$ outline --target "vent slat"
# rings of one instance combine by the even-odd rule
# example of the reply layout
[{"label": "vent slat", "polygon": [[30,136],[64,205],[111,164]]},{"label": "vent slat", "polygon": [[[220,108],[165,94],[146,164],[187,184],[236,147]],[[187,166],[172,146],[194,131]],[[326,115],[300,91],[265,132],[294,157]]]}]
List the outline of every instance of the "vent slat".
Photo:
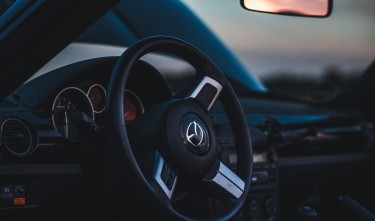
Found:
[{"label": "vent slat", "polygon": [[0,100],[0,107],[10,107],[14,108],[19,106],[18,105],[11,101],[7,100]]}]

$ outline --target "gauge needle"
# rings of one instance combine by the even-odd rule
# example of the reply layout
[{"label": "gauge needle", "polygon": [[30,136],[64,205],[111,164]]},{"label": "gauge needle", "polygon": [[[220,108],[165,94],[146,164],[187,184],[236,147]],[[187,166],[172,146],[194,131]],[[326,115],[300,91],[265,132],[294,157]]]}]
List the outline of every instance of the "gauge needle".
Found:
[{"label": "gauge needle", "polygon": [[64,130],[66,138],[68,138],[68,120],[67,111],[65,111],[64,114],[65,114],[64,121]]}]

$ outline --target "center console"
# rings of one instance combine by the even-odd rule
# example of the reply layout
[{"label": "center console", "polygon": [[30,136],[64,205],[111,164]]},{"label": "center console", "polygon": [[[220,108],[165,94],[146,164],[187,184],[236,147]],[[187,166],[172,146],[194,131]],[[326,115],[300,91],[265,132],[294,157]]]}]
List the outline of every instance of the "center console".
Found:
[{"label": "center console", "polygon": [[[276,164],[277,156],[275,151],[270,148],[261,148],[258,142],[252,137],[253,143],[253,173],[252,182],[249,195],[237,219],[240,221],[275,221],[279,220],[279,195],[278,184],[279,180],[278,175],[278,169]],[[237,157],[235,149],[235,145],[233,137],[229,136],[230,132],[221,130],[222,133],[218,133],[218,140],[222,162],[234,171],[236,170],[237,161]]]}]

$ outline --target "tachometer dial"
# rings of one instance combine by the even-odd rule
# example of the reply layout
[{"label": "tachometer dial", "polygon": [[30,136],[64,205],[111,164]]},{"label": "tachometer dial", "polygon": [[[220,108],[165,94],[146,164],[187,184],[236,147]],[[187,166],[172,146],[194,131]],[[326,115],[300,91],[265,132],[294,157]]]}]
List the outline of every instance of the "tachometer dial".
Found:
[{"label": "tachometer dial", "polygon": [[144,113],[144,108],[142,103],[139,97],[133,92],[129,90],[125,90],[124,95],[124,120],[127,121],[131,121],[136,120],[139,116],[139,115]]},{"label": "tachometer dial", "polygon": [[98,84],[93,84],[89,89],[87,93],[87,95],[91,102],[95,113],[101,113],[104,111],[105,107],[105,103],[106,91],[104,87]]},{"label": "tachometer dial", "polygon": [[62,90],[56,97],[53,104],[52,109],[52,122],[56,130],[68,139],[73,140],[77,140],[80,135],[80,130],[75,124],[73,120],[73,116],[76,112],[80,111],[86,114],[94,120],[94,113],[92,105],[89,99],[83,91],[78,88],[73,87],[69,87]]}]

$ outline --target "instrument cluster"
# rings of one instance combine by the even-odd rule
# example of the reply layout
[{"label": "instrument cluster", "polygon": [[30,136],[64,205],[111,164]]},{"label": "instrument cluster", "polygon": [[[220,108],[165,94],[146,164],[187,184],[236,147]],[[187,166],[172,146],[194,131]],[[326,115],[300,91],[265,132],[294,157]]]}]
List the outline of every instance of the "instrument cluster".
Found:
[{"label": "instrument cluster", "polygon": [[[107,93],[105,87],[100,84],[93,84],[86,90],[84,90],[79,87],[67,87],[61,90],[56,96],[52,105],[52,113],[51,120],[54,127],[61,135],[70,140],[78,140],[81,134],[76,122],[75,117],[78,113],[85,114],[100,126],[104,126],[104,118],[106,95]],[[130,90],[124,90],[124,99],[123,103],[124,107],[124,121],[135,121],[140,115],[145,113],[145,110],[142,101],[136,93]]]}]

